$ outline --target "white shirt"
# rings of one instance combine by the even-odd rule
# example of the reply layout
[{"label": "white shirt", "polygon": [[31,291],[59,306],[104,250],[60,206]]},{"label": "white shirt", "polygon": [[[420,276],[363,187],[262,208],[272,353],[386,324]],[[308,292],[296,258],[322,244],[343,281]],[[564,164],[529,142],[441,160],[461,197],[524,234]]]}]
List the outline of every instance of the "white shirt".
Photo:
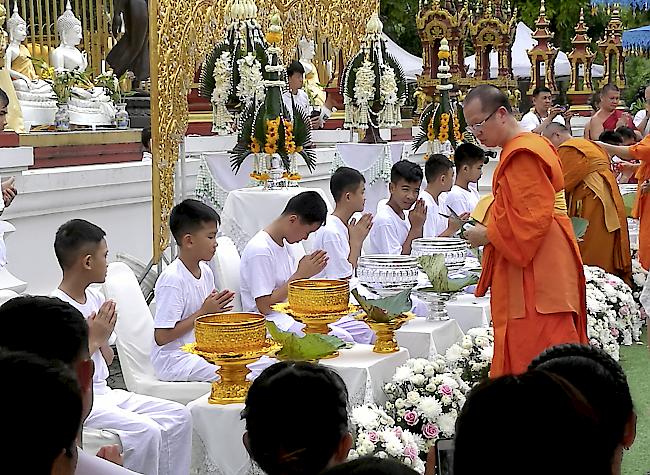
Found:
[{"label": "white shirt", "polygon": [[78,456],[77,465],[75,471],[75,475],[103,475],[122,474],[124,475],[136,473],[121,466],[96,456],[86,453],[80,448],[78,448]]},{"label": "white shirt", "polygon": [[393,209],[386,203],[379,203],[376,214],[373,220],[373,225],[368,236],[369,242],[368,248],[370,254],[382,254],[401,255],[402,251],[402,247],[407,237],[410,230],[410,223],[408,220],[406,211],[404,219],[397,215]]},{"label": "white shirt", "polygon": [[[640,109],[635,115],[633,119],[634,124],[637,128],[639,127],[646,116],[646,110],[644,109]],[[642,135],[644,136],[650,134],[650,120],[649,120],[646,125],[645,130],[641,130]]]},{"label": "white shirt", "polygon": [[438,203],[436,203],[432,195],[425,190],[421,190],[419,197],[424,201],[427,207],[427,215],[423,230],[423,238],[430,238],[437,237],[448,228],[448,219],[441,215],[441,213],[445,215],[449,214],[445,204],[447,193],[441,193],[438,197]]},{"label": "white shirt", "polygon": [[293,119],[293,112],[292,95],[293,97],[293,102],[296,106],[304,111],[308,118],[312,110],[312,107],[309,102],[309,98],[307,94],[303,89],[299,89],[296,94],[292,94],[290,90],[285,91],[282,96],[283,101],[285,106],[289,112],[292,121]]},{"label": "white shirt", "polygon": [[455,184],[447,195],[445,205],[453,210],[458,216],[466,212],[471,213],[478,203],[480,199],[480,195],[478,191],[475,187],[469,186],[469,190],[466,190]]},{"label": "white shirt", "polygon": [[[296,271],[298,263],[297,254],[292,245],[284,241],[283,246],[279,246],[266,231],[261,230],[246,244],[240,260],[240,293],[243,310],[247,312],[259,312],[256,302],[256,298],[271,295],[274,290],[283,286]],[[288,330],[295,322],[290,316],[277,313],[272,313],[266,317],[277,324],[281,330]]]},{"label": "white shirt", "polygon": [[[520,122],[520,126],[528,131],[532,131],[541,124],[540,118],[533,107],[522,117]],[[557,115],[552,121],[565,125],[564,119],[561,115]]]},{"label": "white shirt", "polygon": [[[195,313],[199,310],[207,297],[214,289],[214,275],[206,262],[200,262],[199,267],[202,275],[198,279],[188,270],[181,260],[177,258],[163,270],[155,285],[156,310],[154,321],[154,328],[174,328],[177,323]],[[179,350],[183,345],[195,342],[194,329],[179,338],[161,346],[153,342],[151,353],[152,364],[157,371],[162,373],[163,367],[169,364],[183,364],[182,361],[187,354]],[[170,362],[170,358],[176,360]]]},{"label": "white shirt", "polygon": [[[59,289],[54,290],[51,294],[52,297],[56,297],[68,303],[77,309],[87,319],[93,312],[97,313],[106,299],[97,289],[86,288],[85,293],[86,299],[85,303],[81,304],[73,299],[64,292]],[[93,377],[93,391],[95,395],[103,395],[110,391],[106,381],[109,375],[109,370],[106,361],[98,348],[91,356],[95,367]]]},{"label": "white shirt", "polygon": [[315,278],[326,279],[339,279],[351,277],[353,273],[353,268],[348,259],[350,252],[349,235],[349,231],[346,224],[338,217],[330,214],[327,218],[326,224],[316,231],[312,243],[312,250],[322,250],[327,251],[328,263],[324,270],[315,276]]}]

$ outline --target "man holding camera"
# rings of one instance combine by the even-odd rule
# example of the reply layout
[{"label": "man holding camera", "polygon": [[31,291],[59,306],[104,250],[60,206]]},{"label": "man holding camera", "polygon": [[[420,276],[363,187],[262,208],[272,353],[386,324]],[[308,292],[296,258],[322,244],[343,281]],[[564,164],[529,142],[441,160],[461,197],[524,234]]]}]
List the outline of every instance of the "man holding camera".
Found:
[{"label": "man holding camera", "polygon": [[551,91],[546,87],[543,86],[533,89],[532,101],[533,107],[522,118],[519,125],[524,129],[538,134],[542,134],[547,126],[553,122],[556,122],[567,126],[570,130],[570,119],[572,114],[568,113],[568,107],[557,105],[552,105],[553,99]]}]

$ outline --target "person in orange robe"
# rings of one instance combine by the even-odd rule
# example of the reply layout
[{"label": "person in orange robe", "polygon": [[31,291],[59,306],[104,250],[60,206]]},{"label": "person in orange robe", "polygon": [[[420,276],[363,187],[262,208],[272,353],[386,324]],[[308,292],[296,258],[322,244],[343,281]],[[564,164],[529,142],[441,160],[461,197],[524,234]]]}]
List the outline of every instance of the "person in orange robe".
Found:
[{"label": "person in orange robe", "polygon": [[494,174],[492,188],[494,199],[487,216],[487,226],[478,223],[465,229],[464,235],[473,247],[485,246],[482,262],[483,269],[476,293],[479,297],[491,289],[491,311],[495,337],[491,377],[525,372],[532,359],[545,349],[563,343],[587,343],[586,322],[586,287],[582,261],[564,199],[564,180],[559,158],[551,143],[539,135],[522,131],[513,115],[508,99],[497,87],[480,85],[469,92],[464,101],[464,114],[470,130],[486,147],[502,146],[499,164]]},{"label": "person in orange robe", "polygon": [[643,269],[650,270],[650,201],[648,201],[650,188],[650,135],[646,135],[640,142],[630,146],[611,145],[600,142],[595,142],[600,146],[606,150],[611,156],[615,155],[621,159],[632,160],[638,160],[642,163],[635,174],[639,184],[637,190],[636,198],[632,212],[632,216],[639,219],[639,250],[638,257]]},{"label": "person in orange robe", "polygon": [[563,169],[568,215],[572,217],[581,217],[589,221],[586,232],[579,244],[584,264],[600,267],[609,273],[620,276],[627,284],[631,284],[631,256],[625,207],[618,185],[610,167],[610,160],[605,150],[594,143],[583,138],[573,138],[569,130],[561,124],[553,123],[542,134],[550,140],[557,149]]}]

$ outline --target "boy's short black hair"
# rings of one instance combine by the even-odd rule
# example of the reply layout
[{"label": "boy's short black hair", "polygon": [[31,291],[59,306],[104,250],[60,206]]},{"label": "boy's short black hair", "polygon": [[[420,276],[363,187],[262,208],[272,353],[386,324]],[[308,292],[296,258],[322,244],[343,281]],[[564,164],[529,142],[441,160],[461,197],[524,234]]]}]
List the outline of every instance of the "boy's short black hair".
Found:
[{"label": "boy's short black hair", "polygon": [[611,130],[604,130],[598,138],[598,141],[611,145],[623,145],[623,137],[618,132]]},{"label": "boy's short black hair", "polygon": [[533,90],[532,95],[533,97],[537,97],[539,94],[544,93],[548,93],[552,94],[552,92],[548,87],[542,86],[538,86],[540,87],[537,87]]},{"label": "boy's short black hair", "polygon": [[318,192],[314,191],[305,191],[293,196],[288,202],[282,213],[283,216],[293,214],[299,217],[302,222],[306,224],[310,224],[319,223],[324,226],[328,212],[327,206],[325,202]]},{"label": "boy's short black hair", "polygon": [[182,237],[186,234],[196,232],[206,223],[214,222],[220,225],[220,217],[214,209],[207,205],[197,200],[191,199],[187,199],[173,207],[170,216],[170,230],[177,244],[181,247]]},{"label": "boy's short black hair", "polygon": [[7,93],[2,89],[0,89],[0,105],[8,106],[10,101],[9,100]]},{"label": "boy's short black hair", "polygon": [[105,237],[106,233],[99,227],[94,224],[82,219],[73,219],[60,226],[55,235],[54,248],[57,259],[62,269],[69,268],[80,254],[92,253]]},{"label": "boy's short black hair", "polygon": [[345,192],[354,192],[361,184],[365,183],[365,178],[358,170],[348,167],[339,167],[332,175],[330,181],[330,190],[335,202],[338,202]]},{"label": "boy's short black hair", "polygon": [[305,71],[304,67],[300,61],[296,60],[295,60],[291,62],[287,68],[287,77],[291,77],[294,74],[298,73],[302,75],[304,75]]},{"label": "boy's short black hair", "polygon": [[637,140],[636,134],[635,133],[631,128],[624,126],[620,126],[614,131],[617,133],[625,140],[626,139],[631,139],[635,141]]},{"label": "boy's short black hair", "polygon": [[486,164],[485,151],[480,147],[471,143],[461,143],[456,149],[454,155],[454,161],[456,169],[459,170],[465,165],[472,166],[479,162]]},{"label": "boy's short black hair", "polygon": [[422,169],[419,165],[407,160],[400,160],[393,165],[391,169],[391,183],[396,184],[401,180],[411,183],[421,183],[423,178],[423,173]]},{"label": "boy's short black hair", "polygon": [[141,143],[143,147],[147,150],[149,150],[150,146],[151,136],[151,128],[149,127],[145,127],[147,128],[143,128],[141,136]]},{"label": "boy's short black hair", "polygon": [[454,163],[445,156],[441,154],[431,154],[425,164],[425,169],[424,173],[427,180],[427,182],[432,182],[445,173],[454,167]]}]

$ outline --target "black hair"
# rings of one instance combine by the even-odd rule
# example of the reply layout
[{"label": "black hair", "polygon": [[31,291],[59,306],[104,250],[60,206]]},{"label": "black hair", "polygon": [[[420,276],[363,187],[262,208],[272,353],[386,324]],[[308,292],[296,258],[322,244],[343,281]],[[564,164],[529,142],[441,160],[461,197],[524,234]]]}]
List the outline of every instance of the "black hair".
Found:
[{"label": "black hair", "polygon": [[94,252],[104,238],[106,234],[102,229],[94,224],[82,219],[72,219],[59,227],[55,235],[54,248],[57,259],[62,269],[70,268],[76,258],[83,253]]},{"label": "black hair", "polygon": [[[453,474],[458,475],[474,475],[478,473],[543,475],[550,473],[557,475],[574,475],[578,473],[594,475],[611,475],[611,462],[603,452],[604,443],[594,410],[582,394],[564,378],[546,371],[536,370],[517,376],[507,376],[482,382],[470,392],[457,420],[456,428]],[[489,437],[485,438],[485,431],[489,427]],[[507,445],[507,453],[502,452]],[[494,456],[500,453],[504,456]]]},{"label": "black hair", "polygon": [[297,215],[304,224],[309,224],[320,223],[322,226],[326,221],[328,210],[325,202],[318,192],[314,191],[305,191],[293,196],[288,202],[282,213],[283,216],[292,214]]},{"label": "black hair", "polygon": [[460,170],[464,165],[471,166],[479,162],[485,163],[485,153],[483,149],[475,144],[466,142],[459,145],[454,152],[454,163],[457,170]]},{"label": "black hair", "polygon": [[[0,373],[10,387],[0,392],[0,405],[3,409],[3,422],[9,430],[1,431],[0,443],[9,456],[19,465],[21,473],[40,474],[50,474],[56,459],[64,452],[70,457],[74,455],[76,437],[80,428],[82,411],[82,400],[79,385],[72,370],[57,360],[47,360],[26,352],[14,352],[3,349],[0,352]],[[28,443],[34,436],[34,429],[39,427],[49,429],[46,437],[39,441],[37,448]],[[31,335],[25,333],[24,338],[29,339]]]},{"label": "black hair", "polygon": [[422,169],[419,165],[407,160],[400,160],[393,165],[391,169],[391,183],[396,184],[401,180],[403,180],[409,183],[421,183],[423,177],[423,173]]},{"label": "black hair", "polygon": [[252,458],[267,475],[299,475],[320,473],[328,464],[348,430],[348,409],[347,390],[343,381],[339,375],[327,367],[304,362],[289,362],[277,363],[265,369],[253,382],[248,392],[242,418],[246,420],[246,426],[249,452]]},{"label": "black hair", "polygon": [[8,106],[10,102],[8,96],[4,90],[0,88],[0,104],[7,106]]},{"label": "black hair", "polygon": [[142,129],[141,138],[141,143],[144,148],[148,151],[150,151],[151,131],[151,127],[147,127]]},{"label": "black hair", "polygon": [[336,466],[326,471],[321,475],[415,475],[419,472],[394,459],[371,457],[362,457]]},{"label": "black hair", "polygon": [[548,87],[542,86],[538,86],[533,90],[532,95],[533,97],[537,97],[539,94],[544,93],[548,93],[552,94],[552,92]]},{"label": "black hair", "polygon": [[428,183],[432,182],[445,173],[454,167],[454,163],[445,156],[441,154],[431,154],[425,164],[424,174]]},{"label": "black hair", "polygon": [[214,209],[204,203],[194,199],[187,199],[173,207],[170,216],[170,230],[177,244],[181,247],[183,235],[195,232],[201,228],[206,223],[213,223],[220,224],[220,217]]},{"label": "black hair", "polygon": [[507,112],[512,113],[512,108],[507,96],[498,88],[492,85],[482,84],[471,89],[464,99],[464,104],[468,104],[473,100],[479,100],[481,104],[481,110],[484,112],[492,112],[497,110],[501,107],[505,108]]},{"label": "black hair", "polygon": [[13,351],[27,351],[49,360],[59,360],[71,367],[80,358],[88,358],[88,326],[85,319],[77,309],[68,303],[54,297],[22,295],[9,300],[0,306],[0,319],[3,329],[0,333],[0,346]]},{"label": "black hair", "polygon": [[635,133],[631,128],[624,126],[620,126],[614,131],[617,133],[624,139],[631,139],[635,141],[637,140],[636,134]]},{"label": "black hair", "polygon": [[598,138],[598,142],[599,141],[612,145],[623,145],[623,137],[617,132],[610,130],[604,130]]},{"label": "black hair", "polygon": [[358,170],[348,167],[339,167],[332,175],[330,181],[330,190],[335,202],[338,202],[345,192],[355,192],[359,186],[365,182],[365,178]]},{"label": "black hair", "polygon": [[291,77],[294,74],[298,73],[302,75],[304,75],[305,71],[304,67],[300,61],[296,60],[295,60],[291,62],[287,68],[287,77]]},{"label": "black hair", "polygon": [[610,457],[614,458],[614,452],[623,440],[626,426],[634,412],[633,402],[626,376],[622,368],[612,357],[602,350],[590,345],[568,344],[562,344],[546,350],[533,360],[529,368],[544,370],[559,375],[567,380],[581,392],[593,408],[597,415],[602,428],[603,436],[609,445]]}]

